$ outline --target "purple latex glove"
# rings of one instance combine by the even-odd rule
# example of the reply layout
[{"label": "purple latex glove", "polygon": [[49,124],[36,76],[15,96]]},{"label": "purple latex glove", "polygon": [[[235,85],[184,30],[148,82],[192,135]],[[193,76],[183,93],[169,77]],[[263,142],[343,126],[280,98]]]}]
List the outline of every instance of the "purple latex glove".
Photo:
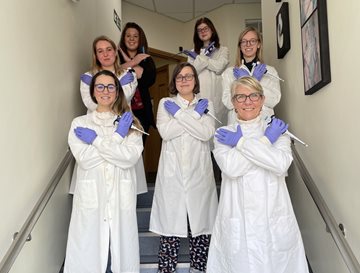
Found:
[{"label": "purple latex glove", "polygon": [[249,76],[250,75],[248,71],[246,69],[238,67],[235,66],[233,69],[233,74],[235,78],[236,79],[237,79],[241,78],[245,76]]},{"label": "purple latex glove", "polygon": [[175,102],[168,100],[167,99],[164,103],[164,106],[167,111],[168,111],[173,117],[176,113],[180,108]]},{"label": "purple latex glove", "polygon": [[79,139],[88,144],[92,144],[95,139],[97,136],[96,132],[94,130],[87,128],[82,127],[78,127],[74,129],[75,134]]},{"label": "purple latex glove", "polygon": [[215,50],[216,49],[215,45],[215,41],[214,41],[210,43],[206,48],[204,52],[205,55],[209,57],[210,57]]},{"label": "purple latex glove", "polygon": [[92,80],[92,76],[87,74],[82,74],[80,78],[81,81],[90,86],[91,80]]},{"label": "purple latex glove", "polygon": [[128,133],[131,126],[133,122],[133,118],[131,113],[129,112],[125,112],[121,117],[117,127],[116,131],[120,136],[124,138]]},{"label": "purple latex glove", "polygon": [[242,136],[243,136],[240,125],[237,126],[237,131],[235,132],[222,128],[218,129],[216,132],[215,136],[218,141],[219,142],[223,144],[227,145],[231,147],[235,147]]},{"label": "purple latex glove", "polygon": [[200,99],[196,105],[194,110],[201,116],[203,115],[206,110],[208,106],[208,99]]},{"label": "purple latex glove", "polygon": [[183,50],[185,51],[181,52],[188,56],[194,59],[196,59],[196,58],[198,55],[196,52],[188,50]]},{"label": "purple latex glove", "polygon": [[134,77],[133,72],[132,74],[129,70],[125,75],[120,78],[120,85],[123,86],[128,84],[134,81]]},{"label": "purple latex glove", "polygon": [[284,133],[285,133],[288,128],[288,124],[281,120],[276,118],[273,118],[270,124],[266,129],[264,133],[264,134],[269,140],[272,144],[276,142],[279,137]]},{"label": "purple latex glove", "polygon": [[256,78],[259,82],[262,79],[263,75],[267,72],[266,65],[264,64],[257,64],[254,69],[253,72],[252,76]]}]

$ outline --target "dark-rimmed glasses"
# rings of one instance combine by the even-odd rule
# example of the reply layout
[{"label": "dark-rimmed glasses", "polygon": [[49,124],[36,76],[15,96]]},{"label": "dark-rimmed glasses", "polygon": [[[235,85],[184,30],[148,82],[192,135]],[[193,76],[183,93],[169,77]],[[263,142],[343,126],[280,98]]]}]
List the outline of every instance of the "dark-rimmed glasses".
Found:
[{"label": "dark-rimmed glasses", "polygon": [[208,32],[210,30],[208,26],[204,26],[206,27],[200,28],[197,29],[197,33]]},{"label": "dark-rimmed glasses", "polygon": [[102,84],[95,84],[95,89],[96,91],[101,93],[104,92],[105,89],[107,89],[109,93],[113,93],[116,92],[117,88],[114,84],[110,84],[106,85]]},{"label": "dark-rimmed glasses", "polygon": [[262,97],[262,94],[258,93],[252,93],[248,95],[242,94],[237,94],[233,96],[233,100],[235,100],[239,103],[244,103],[248,97],[250,101],[255,102],[259,101]]},{"label": "dark-rimmed glasses", "polygon": [[240,41],[240,46],[244,47],[245,46],[251,45],[251,46],[255,45],[258,41],[258,39],[255,39],[245,40],[244,39]]},{"label": "dark-rimmed glasses", "polygon": [[182,82],[185,78],[186,81],[190,81],[193,80],[194,76],[194,74],[186,74],[185,76],[179,75],[177,75],[175,79],[177,83],[178,82]]}]

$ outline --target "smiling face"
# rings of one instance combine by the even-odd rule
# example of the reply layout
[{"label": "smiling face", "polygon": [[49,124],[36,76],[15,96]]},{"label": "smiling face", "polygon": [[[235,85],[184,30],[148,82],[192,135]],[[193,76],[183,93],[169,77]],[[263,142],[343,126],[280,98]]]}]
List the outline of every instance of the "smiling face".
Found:
[{"label": "smiling face", "polygon": [[[118,90],[115,90],[115,93],[110,91],[114,91],[111,87],[114,86],[116,87],[114,79],[110,76],[105,75],[101,75],[96,78],[94,90],[94,95],[98,105],[97,107],[97,111],[100,112],[106,112],[111,111],[113,105],[117,97],[117,94]],[[105,89],[101,87],[106,86]]]},{"label": "smiling face", "polygon": [[239,44],[240,44],[240,49],[246,62],[252,61],[256,56],[257,51],[260,47],[259,37],[258,37],[256,32],[252,31],[249,31],[242,37]]},{"label": "smiling face", "polygon": [[114,69],[114,65],[116,58],[116,52],[112,45],[107,41],[103,40],[99,40],[96,44],[95,48],[96,56],[97,60],[100,62],[102,69],[105,69],[113,71]]},{"label": "smiling face", "polygon": [[255,93],[258,94],[258,91],[247,86],[243,85],[239,84],[241,85],[237,85],[234,91],[234,95],[232,100],[238,119],[246,121],[251,120],[255,118],[259,115],[263,105],[264,101],[264,96],[260,96],[257,101],[252,101],[249,96],[244,99],[246,100],[242,102],[238,102],[234,97],[239,94],[243,95],[248,96]]},{"label": "smiling face", "polygon": [[192,101],[194,97],[194,93],[195,81],[194,73],[191,67],[189,66],[184,66],[179,73],[175,78],[176,88],[180,95],[185,99],[189,101]]},{"label": "smiling face", "polygon": [[125,33],[124,39],[126,48],[127,48],[128,52],[137,52],[137,50],[139,46],[139,42],[140,36],[138,30],[134,28],[128,28]]}]

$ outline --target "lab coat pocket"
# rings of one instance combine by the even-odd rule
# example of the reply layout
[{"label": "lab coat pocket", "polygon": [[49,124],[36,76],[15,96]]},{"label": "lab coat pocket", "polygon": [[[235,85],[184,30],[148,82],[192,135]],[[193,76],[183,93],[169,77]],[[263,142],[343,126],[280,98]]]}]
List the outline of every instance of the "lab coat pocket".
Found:
[{"label": "lab coat pocket", "polygon": [[94,209],[98,208],[98,203],[97,188],[95,180],[92,180],[88,179],[86,180],[78,180],[76,185],[75,192],[75,197],[78,201],[78,203],[81,208],[88,209]]},{"label": "lab coat pocket", "polygon": [[296,221],[294,217],[290,216],[280,216],[279,218],[270,220],[270,227],[273,244],[273,247],[275,250],[287,252],[288,251],[295,246],[297,246],[297,242],[299,234]]},{"label": "lab coat pocket", "polygon": [[225,256],[233,256],[237,254],[239,252],[240,248],[240,223],[241,225],[240,219],[236,218],[230,218],[228,219],[224,219],[221,224],[221,228],[214,231],[218,233],[216,236],[213,236],[218,239],[215,241],[215,245],[220,249]]},{"label": "lab coat pocket", "polygon": [[166,151],[165,150],[164,157],[163,165],[164,169],[164,176],[167,177],[174,177],[175,173],[176,165],[176,155],[174,152]]},{"label": "lab coat pocket", "polygon": [[132,181],[128,179],[123,179],[125,180],[121,180],[120,185],[120,208],[123,210],[128,210],[133,208],[134,206],[135,208],[135,194],[134,183],[132,183]]}]

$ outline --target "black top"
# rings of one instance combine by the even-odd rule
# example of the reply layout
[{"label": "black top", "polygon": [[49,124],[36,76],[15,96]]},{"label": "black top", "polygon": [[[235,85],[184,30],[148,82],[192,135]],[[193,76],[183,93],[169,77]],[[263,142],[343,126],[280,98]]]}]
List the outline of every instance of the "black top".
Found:
[{"label": "black top", "polygon": [[[139,63],[139,66],[143,68],[143,72],[141,77],[138,81],[138,88],[140,92],[142,102],[144,105],[144,109],[138,110],[133,110],[134,114],[140,121],[145,131],[148,131],[150,126],[156,127],[154,116],[152,109],[151,96],[150,98],[149,88],[155,83],[156,77],[156,69],[155,64],[152,58],[148,57]],[[123,58],[120,53],[120,60],[121,64],[126,62]]]}]

